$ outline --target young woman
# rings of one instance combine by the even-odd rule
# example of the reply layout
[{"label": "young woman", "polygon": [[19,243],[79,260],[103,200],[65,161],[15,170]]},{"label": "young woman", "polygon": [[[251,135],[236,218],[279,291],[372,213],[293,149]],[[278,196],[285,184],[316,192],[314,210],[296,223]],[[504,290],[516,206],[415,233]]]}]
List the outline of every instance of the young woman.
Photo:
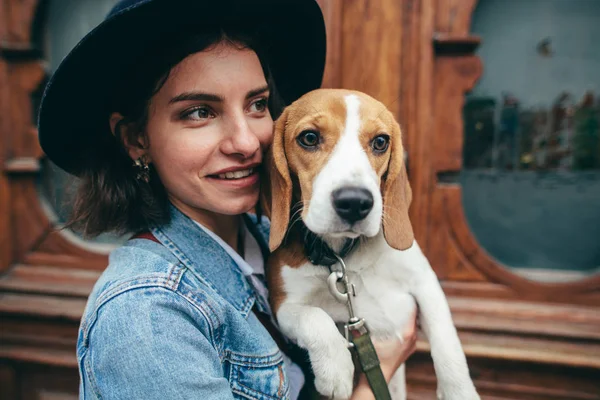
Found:
[{"label": "young woman", "polygon": [[[311,373],[304,353],[279,334],[269,308],[264,280],[264,263],[267,253],[268,221],[248,213],[257,204],[259,193],[259,168],[273,133],[273,121],[285,105],[321,84],[325,55],[325,31],[319,7],[314,0],[232,0],[222,1],[180,0],[124,0],[65,58],[49,82],[42,101],[39,123],[40,142],[48,157],[60,167],[81,178],[71,224],[90,236],[106,232],[133,233],[133,238],[110,254],[109,264],[91,294],[81,322],[77,350],[81,378],[80,395],[81,399],[160,399],[299,398],[311,394]],[[413,331],[406,333],[404,340],[376,344],[384,371],[388,379],[415,348]],[[361,377],[352,398],[373,398],[367,382]]]}]

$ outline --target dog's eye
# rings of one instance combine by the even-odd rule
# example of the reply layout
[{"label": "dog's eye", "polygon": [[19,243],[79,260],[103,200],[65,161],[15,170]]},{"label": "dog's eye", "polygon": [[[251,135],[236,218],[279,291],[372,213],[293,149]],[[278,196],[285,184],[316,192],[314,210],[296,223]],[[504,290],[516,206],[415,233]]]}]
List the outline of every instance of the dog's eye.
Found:
[{"label": "dog's eye", "polygon": [[302,132],[297,139],[298,143],[303,147],[309,149],[313,149],[319,144],[320,138],[319,133],[316,131],[307,130]]},{"label": "dog's eye", "polygon": [[386,151],[389,145],[389,136],[386,134],[381,134],[377,136],[371,141],[371,146],[374,152],[378,153],[382,153]]}]

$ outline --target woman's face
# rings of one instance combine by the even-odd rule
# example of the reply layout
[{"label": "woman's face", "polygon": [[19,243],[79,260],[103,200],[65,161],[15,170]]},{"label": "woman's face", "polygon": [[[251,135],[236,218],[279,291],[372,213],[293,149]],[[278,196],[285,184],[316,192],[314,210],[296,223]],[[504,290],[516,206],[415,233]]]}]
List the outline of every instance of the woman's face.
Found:
[{"label": "woman's face", "polygon": [[256,54],[250,50],[240,50],[226,44],[219,44],[213,48],[189,56],[172,69],[166,82],[151,100],[147,127],[148,155],[163,183],[173,204],[191,217],[201,221],[207,212],[211,213],[231,215],[243,213],[255,206],[259,195],[259,181],[258,166],[262,162],[263,152],[271,143],[273,132],[273,121],[267,107],[269,93],[262,67]]}]

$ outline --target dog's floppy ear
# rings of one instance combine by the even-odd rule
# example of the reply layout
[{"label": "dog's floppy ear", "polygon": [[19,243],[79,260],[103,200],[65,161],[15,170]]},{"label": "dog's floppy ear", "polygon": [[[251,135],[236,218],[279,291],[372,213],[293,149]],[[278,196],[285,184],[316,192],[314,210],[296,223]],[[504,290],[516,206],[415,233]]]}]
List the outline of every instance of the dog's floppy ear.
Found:
[{"label": "dog's floppy ear", "polygon": [[275,122],[273,143],[266,156],[265,172],[268,177],[265,181],[265,186],[270,186],[261,190],[261,201],[266,215],[271,221],[269,244],[270,250],[273,251],[281,245],[287,231],[289,222],[292,192],[292,183],[289,171],[287,159],[285,152],[284,139],[288,113],[287,108]]},{"label": "dog's floppy ear", "polygon": [[394,125],[392,133],[391,155],[387,171],[382,183],[383,207],[384,214],[383,223],[383,230],[385,239],[390,246],[398,250],[404,250],[411,247],[414,239],[414,235],[408,212],[412,197],[412,193],[404,163],[404,159],[401,132],[398,122],[394,121]]}]

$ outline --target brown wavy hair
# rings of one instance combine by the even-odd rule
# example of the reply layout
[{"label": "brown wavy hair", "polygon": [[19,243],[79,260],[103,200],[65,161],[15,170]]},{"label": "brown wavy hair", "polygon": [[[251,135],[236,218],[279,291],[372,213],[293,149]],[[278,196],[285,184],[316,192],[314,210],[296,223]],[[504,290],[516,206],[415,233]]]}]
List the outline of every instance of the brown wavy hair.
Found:
[{"label": "brown wavy hair", "polygon": [[[189,55],[209,49],[220,43],[225,42],[241,49],[251,49],[257,54],[264,72],[270,91],[268,108],[274,120],[280,115],[284,105],[278,93],[270,71],[268,54],[265,48],[261,47],[259,39],[239,30],[221,28],[212,32],[196,33],[181,32],[175,36],[166,38],[148,48],[144,56],[134,64],[115,86],[106,119],[105,145],[94,160],[89,160],[89,166],[79,175],[80,181],[72,203],[72,212],[65,228],[71,228],[82,233],[84,237],[90,238],[109,232],[121,235],[144,231],[155,225],[161,225],[169,222],[168,201],[166,190],[154,168],[150,164],[150,179],[148,183],[136,179],[137,170],[127,152],[124,143],[134,143],[139,135],[145,135],[151,98],[164,85],[172,68]],[[124,116],[115,129],[115,135],[111,134],[108,121],[111,112],[117,112]],[[129,128],[121,132],[123,125]]]}]

